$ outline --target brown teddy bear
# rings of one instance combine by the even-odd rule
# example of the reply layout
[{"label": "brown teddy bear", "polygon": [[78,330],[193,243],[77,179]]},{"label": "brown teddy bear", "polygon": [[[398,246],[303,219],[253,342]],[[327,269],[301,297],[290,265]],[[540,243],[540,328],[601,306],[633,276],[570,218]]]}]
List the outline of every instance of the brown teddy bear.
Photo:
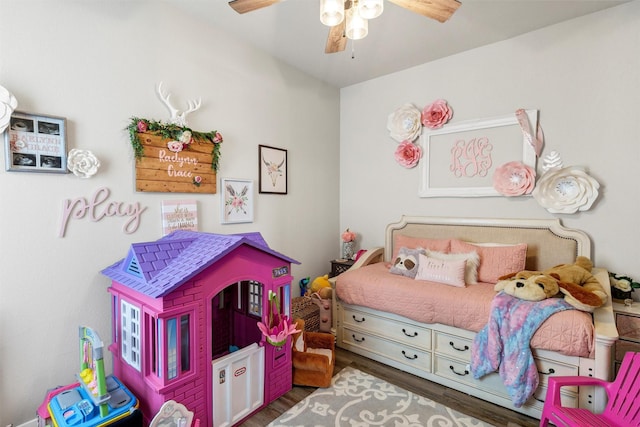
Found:
[{"label": "brown teddy bear", "polygon": [[560,293],[564,295],[565,302],[580,310],[590,312],[604,304],[607,299],[607,294],[595,276],[591,274],[592,264],[588,257],[579,256],[574,264],[562,264],[543,271],[524,271],[501,277],[494,287],[496,291],[502,290],[508,294],[525,300],[538,301],[555,296]]}]

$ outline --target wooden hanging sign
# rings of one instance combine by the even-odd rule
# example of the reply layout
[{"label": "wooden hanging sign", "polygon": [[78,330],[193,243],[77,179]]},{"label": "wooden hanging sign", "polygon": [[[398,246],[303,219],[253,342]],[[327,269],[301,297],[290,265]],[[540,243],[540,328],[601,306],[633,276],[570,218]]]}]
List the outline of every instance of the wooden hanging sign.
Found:
[{"label": "wooden hanging sign", "polygon": [[216,194],[216,173],[218,165],[219,149],[223,137],[216,131],[205,133],[193,131],[187,127],[134,118],[129,127],[130,135],[136,158],[136,190],[143,192],[209,193]]}]

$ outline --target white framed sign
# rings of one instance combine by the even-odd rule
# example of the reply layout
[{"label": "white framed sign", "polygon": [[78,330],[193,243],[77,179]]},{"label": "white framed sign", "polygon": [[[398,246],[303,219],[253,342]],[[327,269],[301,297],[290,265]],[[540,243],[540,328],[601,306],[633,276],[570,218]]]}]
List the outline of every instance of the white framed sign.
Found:
[{"label": "white framed sign", "polygon": [[[492,176],[496,169],[507,162],[519,161],[535,169],[537,156],[534,149],[526,138],[515,114],[486,119],[468,121],[424,133],[421,138],[422,149],[424,154],[420,179],[419,197],[469,197],[502,196],[493,186]],[[525,110],[534,133],[537,128],[537,110]]]},{"label": "white framed sign", "polygon": [[221,178],[221,193],[222,197],[221,206],[221,224],[238,223],[246,223],[253,222],[254,199],[253,188],[253,181],[244,179]]}]

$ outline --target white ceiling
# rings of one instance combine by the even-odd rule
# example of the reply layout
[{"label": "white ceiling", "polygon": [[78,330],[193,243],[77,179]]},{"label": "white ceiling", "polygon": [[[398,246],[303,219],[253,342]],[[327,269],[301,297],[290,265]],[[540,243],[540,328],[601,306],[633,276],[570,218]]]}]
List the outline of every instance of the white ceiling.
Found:
[{"label": "white ceiling", "polygon": [[329,28],[319,22],[319,0],[288,0],[242,15],[237,13],[223,0],[173,0],[176,6],[196,15],[207,22],[263,50],[289,64],[332,85],[340,88],[512,37],[560,22],[618,5],[630,1],[602,0],[461,0],[461,7],[447,22],[441,23],[406,10],[386,1],[383,16],[369,22],[369,35],[363,40],[348,43],[345,52],[330,54],[323,53]]}]

